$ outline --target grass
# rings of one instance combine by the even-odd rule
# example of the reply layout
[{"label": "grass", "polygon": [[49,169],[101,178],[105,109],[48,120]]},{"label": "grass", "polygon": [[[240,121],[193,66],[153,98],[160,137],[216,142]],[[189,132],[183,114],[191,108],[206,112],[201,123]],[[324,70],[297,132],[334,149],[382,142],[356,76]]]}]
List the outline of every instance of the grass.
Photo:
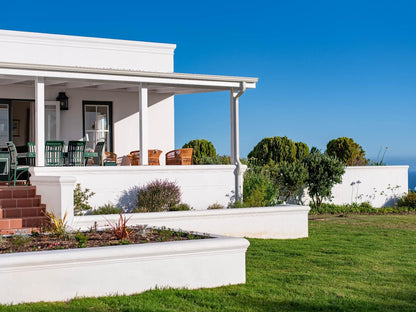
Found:
[{"label": "grass", "polygon": [[25,304],[16,306],[0,306],[0,311],[402,311],[416,311],[416,214],[407,215],[354,215],[345,217],[327,216],[314,216],[310,223],[310,237],[305,239],[291,240],[267,240],[251,239],[247,255],[247,283],[243,285],[229,286],[212,289],[190,290],[153,290],[138,295],[75,299],[68,302]]}]

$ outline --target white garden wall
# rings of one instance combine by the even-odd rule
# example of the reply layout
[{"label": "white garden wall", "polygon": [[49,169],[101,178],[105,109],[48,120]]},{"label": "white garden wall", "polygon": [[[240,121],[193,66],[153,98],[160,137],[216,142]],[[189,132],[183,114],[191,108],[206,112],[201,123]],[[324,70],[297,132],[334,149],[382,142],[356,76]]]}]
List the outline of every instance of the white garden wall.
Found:
[{"label": "white garden wall", "polygon": [[408,170],[409,166],[353,166],[351,167],[346,167],[345,173],[342,178],[342,183],[334,186],[332,190],[333,197],[332,202],[339,205],[355,203],[368,202],[375,207],[379,207],[390,206],[394,204],[394,197],[400,196],[408,192]]},{"label": "white garden wall", "polygon": [[104,247],[64,250],[57,250],[8,254],[0,255],[0,304],[14,304],[28,302],[69,300],[75,297],[117,295],[139,293],[150,289],[167,287],[192,289],[204,287],[216,287],[225,285],[245,283],[245,254],[249,244],[246,239],[219,237],[210,239]]},{"label": "white garden wall", "polygon": [[[281,205],[274,207],[227,209],[195,211],[161,212],[128,214],[126,218],[130,218],[128,224],[132,225],[145,224],[152,226],[165,227],[177,229],[237,237],[261,238],[284,239],[291,239],[308,237],[308,213],[310,209],[308,206],[290,205]],[[79,216],[74,218],[73,227],[76,229],[80,228],[86,230],[96,225],[101,226],[107,226],[109,221],[117,222],[119,215],[89,215],[87,216]]]},{"label": "white garden wall", "polygon": [[[30,168],[32,184],[38,186],[39,181],[35,178],[40,177],[75,177],[76,182],[81,184],[81,188],[88,188],[97,194],[90,199],[90,203],[94,208],[110,202],[116,204],[123,195],[126,196],[131,195],[133,200],[136,198],[130,188],[144,185],[157,179],[165,180],[176,182],[181,189],[182,193],[182,202],[187,203],[197,210],[207,209],[209,205],[216,203],[226,206],[229,204],[235,188],[235,178],[234,174],[235,166],[231,165],[194,165],[190,166],[132,166],[96,167],[92,166],[82,167],[34,167]],[[43,186],[42,190],[38,187],[39,191],[43,193],[49,192],[47,184],[44,179],[41,181]],[[57,204],[52,202],[44,202],[47,206]],[[246,167],[243,165],[243,173]]]}]

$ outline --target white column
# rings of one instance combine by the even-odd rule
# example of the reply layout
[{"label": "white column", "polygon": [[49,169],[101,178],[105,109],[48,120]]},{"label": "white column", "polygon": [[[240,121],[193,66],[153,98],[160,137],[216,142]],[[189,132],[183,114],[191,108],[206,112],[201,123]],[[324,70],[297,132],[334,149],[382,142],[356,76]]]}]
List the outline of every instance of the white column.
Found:
[{"label": "white column", "polygon": [[36,155],[36,166],[44,166],[44,161],[45,157],[44,153],[45,139],[45,86],[43,77],[36,77],[35,82],[35,133]]},{"label": "white column", "polygon": [[235,164],[234,144],[235,140],[235,113],[234,106],[235,108],[234,102],[234,98],[236,95],[236,94],[232,89],[230,92],[230,117],[231,137],[231,160],[231,164]]},{"label": "white column", "polygon": [[235,201],[239,201],[242,200],[242,181],[241,166],[239,152],[239,96],[242,96],[237,92],[231,91],[231,97],[230,95],[231,105],[231,162],[236,166],[234,174],[235,174]]},{"label": "white column", "polygon": [[139,114],[140,118],[139,129],[139,136],[140,140],[139,144],[140,154],[140,165],[148,165],[148,136],[149,138],[148,129],[148,88],[144,85],[140,83],[139,90]]}]

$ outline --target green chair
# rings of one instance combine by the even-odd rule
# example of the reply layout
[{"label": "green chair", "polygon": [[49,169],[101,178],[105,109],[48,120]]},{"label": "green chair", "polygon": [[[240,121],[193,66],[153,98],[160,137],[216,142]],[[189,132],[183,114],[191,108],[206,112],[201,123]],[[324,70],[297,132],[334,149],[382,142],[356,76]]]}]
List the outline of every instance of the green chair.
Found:
[{"label": "green chair", "polygon": [[23,173],[27,173],[26,183],[28,186],[29,182],[29,171],[28,173],[29,166],[25,165],[18,165],[17,154],[16,148],[13,142],[6,142],[8,149],[9,153],[10,163],[8,180],[8,184],[10,187],[12,178],[13,180],[13,186],[16,186],[16,182]]},{"label": "green chair", "polygon": [[95,147],[94,152],[97,153],[97,157],[93,157],[93,161],[94,165],[99,166],[103,166],[103,158],[105,143],[105,141],[101,141],[97,143]]},{"label": "green chair", "polygon": [[85,151],[86,141],[69,141],[68,144],[68,152],[67,165],[70,166],[85,166],[85,154],[84,156]]},{"label": "green chair", "polygon": [[63,155],[64,145],[65,145],[63,141],[46,141],[45,144],[45,166],[63,166],[64,162],[64,159]]},{"label": "green chair", "polygon": [[28,149],[27,157],[28,165],[31,166],[35,166],[36,152],[36,147],[34,142],[29,142],[27,143]]}]

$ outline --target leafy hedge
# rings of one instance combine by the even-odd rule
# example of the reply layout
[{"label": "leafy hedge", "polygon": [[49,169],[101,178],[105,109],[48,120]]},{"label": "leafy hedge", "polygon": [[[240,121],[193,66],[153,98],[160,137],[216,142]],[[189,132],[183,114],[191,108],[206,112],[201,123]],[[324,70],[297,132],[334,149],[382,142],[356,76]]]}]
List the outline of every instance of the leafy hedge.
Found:
[{"label": "leafy hedge", "polygon": [[182,148],[193,148],[193,163],[195,164],[199,164],[201,159],[204,157],[209,157],[211,158],[216,157],[216,150],[212,142],[209,141],[204,139],[196,139],[184,144]]},{"label": "leafy hedge", "polygon": [[416,207],[401,206],[374,208],[370,204],[366,203],[356,204],[356,203],[344,205],[339,205],[323,203],[319,208],[317,205],[310,205],[311,209],[309,213],[313,215],[324,214],[398,214],[416,212]]}]

